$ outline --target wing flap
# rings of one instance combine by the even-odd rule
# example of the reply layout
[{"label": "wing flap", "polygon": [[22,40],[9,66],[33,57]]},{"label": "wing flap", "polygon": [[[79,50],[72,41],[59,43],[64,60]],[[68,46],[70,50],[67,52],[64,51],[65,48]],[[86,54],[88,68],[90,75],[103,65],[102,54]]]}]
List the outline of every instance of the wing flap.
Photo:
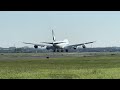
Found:
[{"label": "wing flap", "polygon": [[31,43],[23,42],[24,44],[28,44],[40,46],[43,47],[48,45],[39,44]]},{"label": "wing flap", "polygon": [[88,44],[96,42],[97,41],[91,41],[93,42],[89,42],[78,44],[70,45],[66,47],[75,47],[80,46],[86,44]]}]

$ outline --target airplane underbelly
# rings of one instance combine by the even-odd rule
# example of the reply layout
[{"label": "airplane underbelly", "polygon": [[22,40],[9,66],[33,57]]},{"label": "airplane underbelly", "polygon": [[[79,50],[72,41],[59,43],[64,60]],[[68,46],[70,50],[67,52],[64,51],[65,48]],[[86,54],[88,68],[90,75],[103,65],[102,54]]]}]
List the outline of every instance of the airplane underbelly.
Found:
[{"label": "airplane underbelly", "polygon": [[52,45],[56,48],[61,48],[59,49],[65,48],[61,45]]}]

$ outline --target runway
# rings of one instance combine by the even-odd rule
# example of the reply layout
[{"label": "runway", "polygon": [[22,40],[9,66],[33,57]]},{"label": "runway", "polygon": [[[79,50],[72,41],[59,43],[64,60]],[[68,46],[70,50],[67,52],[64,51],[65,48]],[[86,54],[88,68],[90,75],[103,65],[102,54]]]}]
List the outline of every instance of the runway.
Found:
[{"label": "runway", "polygon": [[77,53],[79,52],[71,53],[55,53],[51,52],[53,53],[0,53],[0,60],[18,60],[16,59],[20,60],[18,59],[25,60],[38,59],[42,59],[57,58],[64,58],[67,57],[65,58],[70,57],[85,57],[100,56],[111,56],[112,54],[112,56],[116,55],[120,55],[120,52],[91,52]]},{"label": "runway", "polygon": [[[18,59],[23,60],[39,59],[43,59],[54,58],[59,58],[72,57],[81,57],[85,55],[85,53],[1,53],[0,56],[0,60],[18,60],[16,59],[20,60]],[[88,55],[87,53],[86,56]]]}]

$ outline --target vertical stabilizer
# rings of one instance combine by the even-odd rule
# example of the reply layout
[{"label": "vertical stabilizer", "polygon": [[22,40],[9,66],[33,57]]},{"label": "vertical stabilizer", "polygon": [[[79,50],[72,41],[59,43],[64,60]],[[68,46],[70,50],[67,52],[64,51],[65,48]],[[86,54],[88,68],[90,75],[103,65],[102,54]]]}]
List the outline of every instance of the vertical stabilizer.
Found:
[{"label": "vertical stabilizer", "polygon": [[53,29],[52,32],[53,41],[56,41]]}]

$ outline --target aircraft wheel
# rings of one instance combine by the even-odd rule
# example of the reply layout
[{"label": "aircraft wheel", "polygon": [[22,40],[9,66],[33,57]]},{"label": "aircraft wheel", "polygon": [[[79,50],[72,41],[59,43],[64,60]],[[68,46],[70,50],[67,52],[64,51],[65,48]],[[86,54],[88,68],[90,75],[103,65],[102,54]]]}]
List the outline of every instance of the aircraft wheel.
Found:
[{"label": "aircraft wheel", "polygon": [[63,52],[63,50],[60,51]]},{"label": "aircraft wheel", "polygon": [[68,52],[68,49],[66,49],[66,52]]},{"label": "aircraft wheel", "polygon": [[59,50],[56,51],[59,52]]}]

